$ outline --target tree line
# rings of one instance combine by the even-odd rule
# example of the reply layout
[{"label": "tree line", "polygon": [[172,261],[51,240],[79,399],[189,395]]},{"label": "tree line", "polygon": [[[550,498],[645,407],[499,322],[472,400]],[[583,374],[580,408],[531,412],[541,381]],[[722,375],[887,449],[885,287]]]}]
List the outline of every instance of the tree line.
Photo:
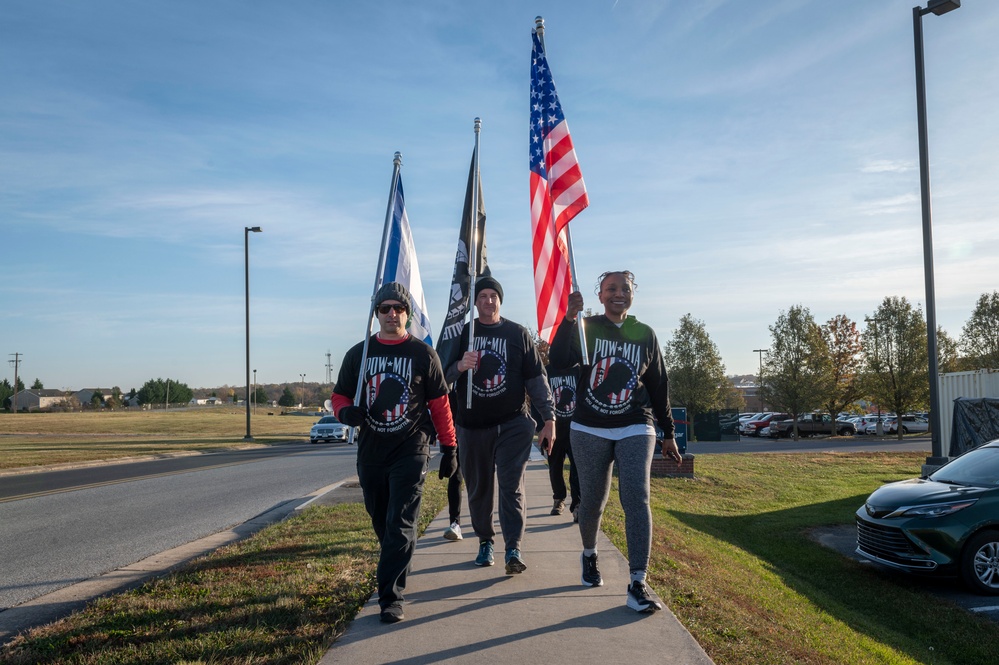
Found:
[{"label": "tree line", "polygon": [[[927,408],[929,393],[927,329],[923,313],[903,297],[886,297],[872,315],[865,316],[863,329],[843,313],[819,325],[807,307],[798,304],[781,313],[769,328],[771,339],[759,379],[761,399],[774,410],[789,413],[792,418],[820,409],[834,415],[864,400],[900,414]],[[733,405],[733,387],[726,377],[724,364],[702,321],[686,314],[663,349],[669,376],[673,404],[687,407],[688,417]],[[999,291],[982,294],[957,341],[939,327],[937,332],[938,364],[940,373],[999,367]]]}]

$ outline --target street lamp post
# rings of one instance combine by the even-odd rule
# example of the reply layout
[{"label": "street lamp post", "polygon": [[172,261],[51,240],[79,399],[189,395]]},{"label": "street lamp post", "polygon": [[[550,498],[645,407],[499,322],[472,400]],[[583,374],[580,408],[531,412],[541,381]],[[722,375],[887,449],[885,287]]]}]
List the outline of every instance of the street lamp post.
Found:
[{"label": "street lamp post", "polygon": [[913,8],[913,18],[919,157],[925,286],[930,405],[931,456],[926,461],[928,465],[941,465],[949,459],[943,454],[940,432],[940,412],[938,384],[937,327],[936,323],[932,236],[928,146],[922,27],[922,15],[932,13],[939,16],[960,7],[960,0],[929,0],[925,9],[919,6]]},{"label": "street lamp post", "polygon": [[758,387],[758,394],[761,413],[763,410],[764,404],[762,394],[762,357],[764,353],[768,353],[770,349],[756,349],[752,351],[759,354],[759,364]]},{"label": "street lamp post", "polygon": [[[246,381],[247,397],[249,397],[250,385],[250,325],[249,302],[249,266],[248,237],[250,232],[258,233],[263,231],[260,226],[244,228],[245,284],[245,328],[246,338],[245,342],[246,358]],[[251,415],[250,400],[246,399],[246,432],[244,440],[252,440],[251,429]]]},{"label": "street lamp post", "polygon": [[256,395],[257,385],[256,374],[257,370],[253,368],[253,412],[255,415],[256,399]]},{"label": "street lamp post", "polygon": [[305,373],[301,373],[300,375],[301,379],[302,391],[301,406],[304,407],[304,393],[305,395],[304,380],[306,375]]}]

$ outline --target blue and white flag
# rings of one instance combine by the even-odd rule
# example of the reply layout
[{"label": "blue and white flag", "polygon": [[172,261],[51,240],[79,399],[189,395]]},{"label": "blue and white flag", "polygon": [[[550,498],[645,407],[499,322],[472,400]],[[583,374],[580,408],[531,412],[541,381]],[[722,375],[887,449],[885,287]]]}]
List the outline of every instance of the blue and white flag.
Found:
[{"label": "blue and white flag", "polygon": [[400,173],[395,194],[394,208],[387,241],[384,272],[381,283],[398,282],[408,289],[412,298],[412,313],[407,329],[410,334],[432,346],[432,332],[423,290],[416,252],[405,207],[403,190]]}]

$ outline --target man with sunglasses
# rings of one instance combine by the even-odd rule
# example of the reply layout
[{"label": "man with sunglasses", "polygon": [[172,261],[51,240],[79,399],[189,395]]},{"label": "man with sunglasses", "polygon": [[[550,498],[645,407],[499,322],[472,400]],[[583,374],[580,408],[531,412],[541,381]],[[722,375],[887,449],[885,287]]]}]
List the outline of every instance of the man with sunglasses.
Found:
[{"label": "man with sunglasses", "polygon": [[[337,418],[349,426],[360,428],[357,452],[357,470],[366,508],[381,546],[377,577],[381,622],[394,623],[404,619],[402,605],[406,579],[415,549],[424,481],[429,459],[429,443],[436,434],[441,444],[441,478],[448,477],[457,470],[456,438],[448,398],[448,388],[439,358],[432,347],[406,332],[412,311],[410,294],[404,286],[391,281],[380,288],[374,297],[379,331],[369,339],[367,356],[362,373],[363,341],[346,352],[331,398],[332,408]],[[362,382],[361,405],[353,405],[359,378]]]},{"label": "man with sunglasses", "polygon": [[[554,406],[542,359],[530,333],[523,327],[499,316],[504,290],[495,278],[485,275],[476,281],[474,292],[478,317],[474,322],[473,350],[469,351],[469,328],[465,326],[453,357],[446,362],[446,378],[457,391],[457,432],[461,447],[460,465],[466,484],[471,525],[480,543],[476,566],[494,565],[493,489],[498,486],[500,527],[505,543],[505,573],[518,575],[527,569],[521,551],[526,519],[524,477],[535,432],[535,421],[530,416],[528,397],[544,424],[538,436],[542,450],[547,453],[554,438]],[[471,408],[467,407],[469,389],[472,395]],[[470,386],[468,379],[469,369],[472,373]]]}]

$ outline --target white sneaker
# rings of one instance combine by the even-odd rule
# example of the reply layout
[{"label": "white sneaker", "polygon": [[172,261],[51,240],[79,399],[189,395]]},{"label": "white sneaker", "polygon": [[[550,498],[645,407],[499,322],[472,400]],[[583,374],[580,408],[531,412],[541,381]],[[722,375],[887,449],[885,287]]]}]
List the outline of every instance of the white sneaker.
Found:
[{"label": "white sneaker", "polygon": [[454,522],[444,531],[443,536],[446,539],[454,541],[462,540],[463,538],[460,525],[456,522]]}]

